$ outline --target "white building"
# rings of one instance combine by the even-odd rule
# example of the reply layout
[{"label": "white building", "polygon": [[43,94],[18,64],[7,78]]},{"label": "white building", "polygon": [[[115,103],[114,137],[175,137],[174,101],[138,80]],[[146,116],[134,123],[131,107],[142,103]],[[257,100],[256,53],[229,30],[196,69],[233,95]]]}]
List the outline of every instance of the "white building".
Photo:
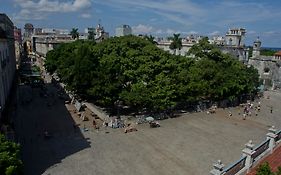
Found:
[{"label": "white building", "polygon": [[11,93],[11,90],[15,74],[16,64],[15,54],[14,33],[14,26],[12,22],[6,14],[0,14],[0,119],[2,114],[2,113],[6,106],[8,98]]},{"label": "white building", "polygon": [[120,25],[122,26],[118,26],[115,30],[117,38],[118,37],[122,36],[131,35],[132,33],[132,28],[128,25]]},{"label": "white building", "polygon": [[[242,62],[246,63],[248,60],[248,55],[249,49],[244,46],[244,41],[246,30],[242,28],[236,28],[232,29],[229,29],[229,30],[224,37],[222,36],[218,36],[214,37],[208,41],[212,44],[216,44],[223,53],[227,53],[232,55],[237,58]],[[203,37],[194,35],[190,35],[185,38],[182,39],[182,47],[180,50],[178,49],[174,51],[169,48],[170,45],[172,41],[168,40],[162,40],[158,41],[158,47],[164,49],[162,50],[168,51],[171,53],[176,53],[174,54],[179,55],[186,56],[189,50],[192,46],[200,41]]]},{"label": "white building", "polygon": [[46,35],[33,35],[32,38],[32,51],[38,53],[39,55],[46,56],[47,52],[54,49],[56,47],[61,43],[67,43],[72,42],[74,41],[70,35],[62,34],[50,34]]}]

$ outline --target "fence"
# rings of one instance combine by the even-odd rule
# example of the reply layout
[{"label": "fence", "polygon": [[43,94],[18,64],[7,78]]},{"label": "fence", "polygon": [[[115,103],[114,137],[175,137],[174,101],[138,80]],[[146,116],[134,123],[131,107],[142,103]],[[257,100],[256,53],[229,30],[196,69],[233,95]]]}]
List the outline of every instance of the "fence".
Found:
[{"label": "fence", "polygon": [[267,135],[267,139],[257,146],[255,148],[254,145],[251,140],[246,144],[246,148],[244,149],[243,150],[242,158],[237,161],[233,164],[226,168],[224,168],[224,166],[220,160],[212,166],[214,166],[214,167],[210,172],[211,175],[237,175],[244,174],[249,171],[250,168],[257,164],[260,159],[266,155],[273,152],[273,150],[281,141],[281,130],[277,132],[273,125],[269,130],[269,132]]}]

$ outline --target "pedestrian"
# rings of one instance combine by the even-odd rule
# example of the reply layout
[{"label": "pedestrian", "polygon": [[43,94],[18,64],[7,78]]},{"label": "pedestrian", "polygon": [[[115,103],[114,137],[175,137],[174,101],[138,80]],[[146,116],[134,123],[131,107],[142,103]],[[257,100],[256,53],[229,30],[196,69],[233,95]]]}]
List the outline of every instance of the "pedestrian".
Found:
[{"label": "pedestrian", "polygon": [[230,110],[229,112],[229,117],[233,116],[232,115],[232,112]]},{"label": "pedestrian", "polygon": [[93,120],[93,125],[96,130],[96,122],[97,121]]},{"label": "pedestrian", "polygon": [[270,113],[273,113],[273,107],[271,105],[270,109]]},{"label": "pedestrian", "polygon": [[246,113],[243,113],[243,120],[246,120]]}]

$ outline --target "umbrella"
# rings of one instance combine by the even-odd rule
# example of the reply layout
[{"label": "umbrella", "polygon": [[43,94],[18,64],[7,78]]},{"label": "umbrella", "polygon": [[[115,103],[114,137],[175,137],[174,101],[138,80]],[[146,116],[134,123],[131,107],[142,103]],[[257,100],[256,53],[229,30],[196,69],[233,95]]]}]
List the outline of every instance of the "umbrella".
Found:
[{"label": "umbrella", "polygon": [[147,122],[148,121],[151,122],[149,121],[154,121],[154,118],[152,117],[147,117],[145,118]]}]

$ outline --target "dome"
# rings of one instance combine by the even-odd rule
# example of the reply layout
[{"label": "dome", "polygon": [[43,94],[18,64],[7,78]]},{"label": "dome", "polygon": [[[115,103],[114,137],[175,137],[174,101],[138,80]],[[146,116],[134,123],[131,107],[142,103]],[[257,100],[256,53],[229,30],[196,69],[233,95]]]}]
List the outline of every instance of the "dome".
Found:
[{"label": "dome", "polygon": [[32,24],[30,23],[26,23],[24,27],[26,29],[33,29],[34,28]]}]

